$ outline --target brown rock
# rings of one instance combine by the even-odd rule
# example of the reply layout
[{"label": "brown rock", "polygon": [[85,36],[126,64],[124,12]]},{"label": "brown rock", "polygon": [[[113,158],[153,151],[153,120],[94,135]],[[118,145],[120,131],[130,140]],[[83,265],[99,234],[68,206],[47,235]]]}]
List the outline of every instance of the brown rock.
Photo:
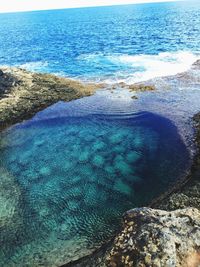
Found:
[{"label": "brown rock", "polygon": [[[200,213],[197,209],[191,208],[169,212],[147,208],[142,208],[140,209],[135,209],[131,210],[125,214],[125,219],[128,223],[133,222],[133,230],[128,242],[124,241],[128,238],[125,236],[121,241],[123,245],[119,248],[115,246],[115,241],[107,259],[107,266],[111,266],[110,262],[114,263],[118,266],[147,266],[145,267],[153,266],[157,267],[161,266],[180,267],[185,266],[194,267],[199,265],[187,265],[190,255],[196,255],[194,260],[191,260],[200,264]],[[127,225],[124,222],[122,233],[126,232]],[[127,246],[131,242],[131,249]],[[121,233],[119,233],[118,240],[121,235]]]}]

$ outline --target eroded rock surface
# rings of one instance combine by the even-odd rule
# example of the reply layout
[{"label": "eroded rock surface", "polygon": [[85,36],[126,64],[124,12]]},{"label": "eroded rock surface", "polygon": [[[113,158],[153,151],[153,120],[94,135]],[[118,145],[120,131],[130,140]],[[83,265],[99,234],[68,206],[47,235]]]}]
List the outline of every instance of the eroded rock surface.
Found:
[{"label": "eroded rock surface", "polygon": [[41,110],[59,101],[68,101],[93,94],[98,87],[99,89],[99,85],[91,84],[83,84],[79,82],[49,74],[32,73],[23,69],[17,68],[9,68],[5,67],[0,69],[0,130],[10,125],[15,123],[20,122],[31,117],[36,113]]},{"label": "eroded rock surface", "polygon": [[127,212],[124,217],[123,229],[115,239],[113,247],[107,257],[107,266],[111,267],[122,266],[158,267],[160,266],[167,267],[165,266],[174,267],[192,267],[199,266],[200,262],[199,252],[200,248],[200,213],[197,209],[191,208],[169,212],[147,208],[142,208],[138,209],[134,209]]}]

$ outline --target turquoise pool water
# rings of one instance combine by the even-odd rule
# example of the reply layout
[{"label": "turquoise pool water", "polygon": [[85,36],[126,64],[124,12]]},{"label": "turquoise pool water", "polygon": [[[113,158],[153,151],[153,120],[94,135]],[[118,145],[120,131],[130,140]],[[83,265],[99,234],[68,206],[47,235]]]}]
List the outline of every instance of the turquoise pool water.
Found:
[{"label": "turquoise pool water", "polygon": [[[38,114],[31,120],[13,127],[2,133],[0,137],[0,219],[1,237],[0,266],[57,266],[85,255],[89,253],[111,237],[118,228],[123,212],[136,206],[145,205],[153,198],[168,188],[181,175],[188,165],[189,157],[186,147],[182,142],[176,128],[169,120],[154,114],[146,112],[121,114],[100,112],[84,114],[82,104],[92,97],[68,103],[59,103]],[[101,104],[95,101],[96,111]],[[78,114],[76,108],[80,108]]]}]

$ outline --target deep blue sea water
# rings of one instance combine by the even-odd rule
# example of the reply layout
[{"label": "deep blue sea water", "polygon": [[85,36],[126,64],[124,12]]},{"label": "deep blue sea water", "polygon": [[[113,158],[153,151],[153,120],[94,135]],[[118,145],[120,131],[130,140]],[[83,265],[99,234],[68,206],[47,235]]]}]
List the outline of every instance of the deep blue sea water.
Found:
[{"label": "deep blue sea water", "polygon": [[44,11],[10,14],[0,14],[0,65],[4,64],[19,65],[32,70],[55,73],[68,76],[82,79],[105,80],[110,82],[124,80],[130,82],[145,80],[160,75],[174,74],[186,70],[195,61],[200,45],[200,3],[192,1],[182,2],[149,4],[94,8],[72,9],[66,10]]},{"label": "deep blue sea water", "polygon": [[[130,97],[109,93],[105,90],[93,96],[68,103],[58,103],[37,114],[29,121],[13,126],[0,134],[0,254],[0,266],[57,266],[86,255],[109,239],[119,227],[122,214],[128,209],[142,205],[147,205],[151,199],[167,189],[182,175],[189,165],[189,153],[174,124],[167,118],[145,111],[145,98],[141,100],[140,112],[137,111],[137,103]],[[109,7],[91,8],[6,14],[0,14],[0,65],[17,65],[34,71],[49,72],[83,80],[106,81],[110,83],[118,81],[134,82],[187,70],[198,57],[200,44],[200,5],[196,3],[173,3],[151,4]],[[160,95],[151,95],[150,99],[156,99],[153,105],[169,105],[174,96],[172,91],[169,99]],[[183,118],[183,100],[178,116]],[[173,107],[178,105],[178,100]]]}]

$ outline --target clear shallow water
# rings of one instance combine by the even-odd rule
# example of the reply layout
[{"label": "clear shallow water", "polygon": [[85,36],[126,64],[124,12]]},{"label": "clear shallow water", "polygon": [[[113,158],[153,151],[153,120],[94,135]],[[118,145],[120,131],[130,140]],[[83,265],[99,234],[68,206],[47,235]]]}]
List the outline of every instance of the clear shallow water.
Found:
[{"label": "clear shallow water", "polygon": [[186,70],[196,60],[200,45],[200,5],[197,0],[194,4],[188,1],[186,2],[149,4],[94,8],[48,11],[8,14],[0,14],[0,64],[18,65],[36,71],[49,72],[85,80],[105,81],[109,82],[124,81],[131,83],[137,81],[146,80],[153,77],[174,74]]},{"label": "clear shallow water", "polygon": [[[110,111],[98,113],[101,103],[97,103],[98,95],[66,104],[59,103],[39,113],[31,120],[13,127],[1,134],[0,157],[1,181],[1,195],[0,202],[1,246],[0,261],[2,266],[57,266],[87,254],[111,237],[118,228],[122,213],[127,210],[136,206],[147,204],[153,197],[164,191],[181,175],[188,165],[189,159],[188,151],[181,140],[176,128],[169,120],[154,114],[146,112],[135,113],[122,111],[116,112],[121,100],[114,101]],[[88,108],[88,98],[91,106],[95,107],[96,114]],[[80,108],[77,114],[77,103]],[[130,107],[135,102],[131,101]],[[101,104],[105,107],[105,103]]]}]

